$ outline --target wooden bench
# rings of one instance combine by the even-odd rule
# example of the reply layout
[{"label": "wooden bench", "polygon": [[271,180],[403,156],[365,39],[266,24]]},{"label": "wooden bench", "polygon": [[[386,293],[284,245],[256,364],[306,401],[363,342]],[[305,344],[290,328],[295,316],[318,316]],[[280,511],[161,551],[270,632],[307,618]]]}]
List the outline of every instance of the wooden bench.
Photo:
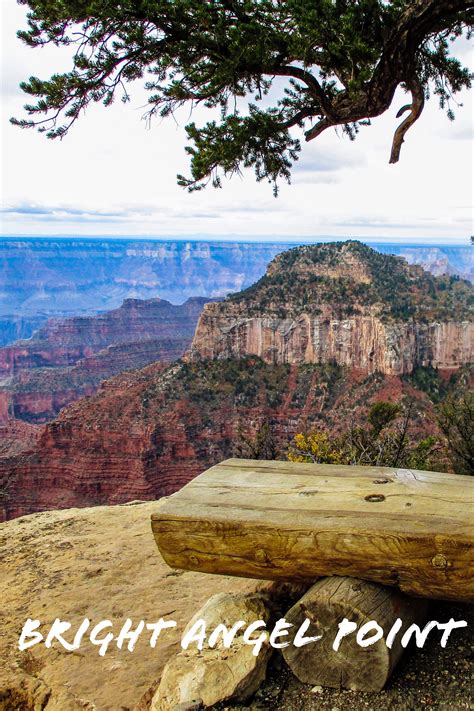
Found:
[{"label": "wooden bench", "polygon": [[270,580],[303,581],[331,575],[356,577],[399,588],[408,594],[421,597],[467,600],[474,599],[473,561],[474,517],[473,501],[474,479],[466,476],[377,467],[300,464],[287,462],[229,459],[203,473],[175,494],[158,502],[156,512],[152,516],[152,527],[156,542],[165,561],[174,568]]}]

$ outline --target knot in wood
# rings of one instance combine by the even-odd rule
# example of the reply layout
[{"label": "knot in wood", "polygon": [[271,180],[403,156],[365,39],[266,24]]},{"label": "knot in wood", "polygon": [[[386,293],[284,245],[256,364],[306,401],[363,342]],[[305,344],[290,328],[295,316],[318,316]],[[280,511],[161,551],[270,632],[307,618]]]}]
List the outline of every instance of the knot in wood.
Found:
[{"label": "knot in wood", "polygon": [[391,479],[383,478],[379,479],[377,479],[373,480],[373,483],[376,484],[382,484],[391,483],[392,481]]},{"label": "knot in wood", "polygon": [[385,500],[385,495],[374,494],[373,495],[369,495],[365,497],[365,500],[369,502],[380,502]]},{"label": "knot in wood", "polygon": [[257,549],[255,553],[255,560],[262,563],[267,562],[268,558],[267,553],[262,549]]},{"label": "knot in wood", "polygon": [[448,566],[448,562],[446,558],[443,554],[437,554],[432,558],[431,563],[434,568],[441,569],[445,568]]},{"label": "knot in wood", "polygon": [[189,559],[190,563],[194,566],[199,566],[200,564],[199,560],[197,556],[193,554],[192,553],[189,557]]}]

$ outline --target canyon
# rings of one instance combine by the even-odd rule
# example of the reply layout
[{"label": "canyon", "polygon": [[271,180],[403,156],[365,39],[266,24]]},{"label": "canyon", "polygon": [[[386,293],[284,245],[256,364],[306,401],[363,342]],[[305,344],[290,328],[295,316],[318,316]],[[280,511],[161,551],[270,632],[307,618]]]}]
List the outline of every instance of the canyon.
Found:
[{"label": "canyon", "polygon": [[30,337],[38,326],[49,318],[88,315],[117,308],[126,299],[148,300],[157,297],[179,304],[192,297],[220,297],[248,286],[264,273],[267,263],[277,254],[289,246],[283,243],[253,243],[225,241],[113,238],[60,238],[13,237],[0,239],[0,345],[7,345],[18,332],[18,337]]},{"label": "canyon", "polygon": [[192,339],[197,319],[206,299],[198,297],[189,299],[179,307],[161,299],[142,300],[128,299],[117,309],[98,315],[49,320],[28,340],[19,341],[0,349],[0,423],[15,418],[32,423],[41,423],[52,419],[61,408],[80,397],[92,395],[103,380],[123,371],[144,366],[155,361],[168,363],[182,356]]},{"label": "canyon", "polygon": [[[193,342],[185,357],[168,365],[159,362],[119,374],[101,383],[96,393],[67,405],[54,420],[31,433],[25,446],[0,451],[0,492],[4,520],[47,509],[123,503],[134,499],[147,500],[169,495],[209,466],[230,456],[248,456],[248,440],[268,425],[274,438],[275,456],[284,457],[295,433],[319,428],[336,434],[363,420],[371,403],[386,400],[399,403],[408,398],[413,404],[414,425],[419,438],[437,433],[434,394],[471,386],[472,378],[468,360],[472,344],[472,285],[455,277],[434,277],[396,257],[383,255],[354,242],[292,249],[277,257],[257,284],[220,302],[207,305],[199,319]],[[312,319],[325,323],[319,346]],[[350,323],[342,331],[330,324]],[[390,350],[390,333],[398,336]],[[287,338],[287,323],[296,335]]]},{"label": "canyon", "polygon": [[46,509],[121,503],[135,499],[150,500],[171,494],[209,466],[230,456],[248,456],[242,436],[253,436],[266,424],[270,426],[279,455],[283,456],[297,431],[320,427],[335,431],[360,418],[371,403],[380,400],[400,401],[404,397],[416,398],[420,438],[433,431],[433,405],[428,396],[398,376],[371,375],[327,365],[270,365],[257,358],[249,356],[239,360],[219,360],[196,363],[177,362],[165,368],[159,363],[121,374],[103,383],[95,395],[75,402],[63,409],[57,418],[43,427],[36,439],[18,453],[0,455],[0,489],[3,493],[3,517],[7,519]]},{"label": "canyon", "polygon": [[[0,237],[0,347],[22,338],[28,338],[49,318],[88,315],[117,308],[124,300],[129,298],[146,300],[158,297],[178,304],[193,296],[222,297],[250,286],[264,274],[268,263],[278,254],[295,245],[282,242],[266,242],[211,239],[154,239],[62,237]],[[434,274],[456,275],[474,281],[474,269],[470,245],[424,245],[375,242],[372,246],[383,253],[403,256],[410,263],[419,264]],[[303,238],[294,243],[302,244],[314,241]]]}]

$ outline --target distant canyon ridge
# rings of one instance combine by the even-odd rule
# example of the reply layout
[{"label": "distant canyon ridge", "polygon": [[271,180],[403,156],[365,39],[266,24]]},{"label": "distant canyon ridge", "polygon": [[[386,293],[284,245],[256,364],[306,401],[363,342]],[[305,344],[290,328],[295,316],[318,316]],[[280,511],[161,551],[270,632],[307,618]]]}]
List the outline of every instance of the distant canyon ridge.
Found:
[{"label": "distant canyon ridge", "polygon": [[152,362],[169,363],[181,357],[190,345],[199,314],[208,299],[198,297],[188,299],[183,305],[174,305],[163,299],[140,300],[127,298],[119,308],[93,316],[81,316],[49,320],[28,339],[17,341],[0,349],[0,424],[16,419],[35,424],[46,422],[54,418],[62,408],[81,397],[94,395],[102,381],[124,371],[143,367]]},{"label": "distant canyon ridge", "polygon": [[[93,314],[118,308],[126,298],[148,300],[157,297],[179,305],[191,297],[221,297],[246,288],[263,276],[268,263],[278,254],[296,245],[282,242],[259,242],[133,239],[127,238],[0,238],[0,346],[29,337],[50,317],[67,317]],[[474,267],[470,245],[452,245],[424,246],[378,243],[373,245],[378,251],[404,256],[409,263],[419,264],[435,275],[448,274],[474,280]]]}]

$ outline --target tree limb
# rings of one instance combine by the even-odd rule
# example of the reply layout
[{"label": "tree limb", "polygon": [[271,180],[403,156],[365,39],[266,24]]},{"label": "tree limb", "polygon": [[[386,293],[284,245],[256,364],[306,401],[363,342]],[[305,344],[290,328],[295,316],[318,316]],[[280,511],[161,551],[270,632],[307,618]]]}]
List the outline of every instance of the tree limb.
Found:
[{"label": "tree limb", "polygon": [[393,139],[391,153],[389,163],[392,164],[398,162],[402,144],[404,141],[404,137],[409,128],[415,123],[422,113],[424,106],[424,92],[420,82],[416,77],[406,83],[412,95],[412,104],[402,107],[397,114],[398,117],[407,110],[410,109],[410,113],[398,127],[395,132]]},{"label": "tree limb", "polygon": [[[144,84],[151,93],[146,118],[158,113],[164,118],[188,101],[193,106],[204,101],[207,108],[221,110],[221,124],[211,120],[201,129],[190,123],[189,137],[197,147],[187,149],[192,157],[193,180],[181,179],[179,184],[194,190],[211,173],[213,186],[219,186],[218,167],[229,175],[239,172],[239,165],[254,166],[258,181],[265,177],[275,186],[278,178],[289,180],[291,166],[301,145],[288,129],[298,125],[308,143],[331,126],[340,126],[352,138],[360,124],[389,110],[399,84],[411,91],[412,103],[399,110],[397,117],[409,112],[394,134],[390,162],[397,163],[405,134],[420,115],[433,84],[442,109],[456,91],[471,87],[472,75],[462,63],[449,55],[448,44],[474,21],[474,0],[405,0],[398,2],[330,2],[326,0],[300,0],[296,3],[277,0],[217,0],[207,3],[197,0],[161,0],[111,3],[107,0],[17,0],[21,5],[29,5],[28,28],[18,35],[31,48],[50,43],[60,46],[76,45],[72,70],[43,81],[33,77],[21,87],[38,102],[25,108],[29,116],[47,115],[44,121],[12,119],[16,125],[47,130],[47,137],[63,137],[77,117],[92,102],[112,103],[116,88],[151,73],[153,79]],[[291,85],[269,110],[259,112],[250,101],[251,93],[259,101],[269,90],[275,77],[289,77]],[[237,109],[237,97],[247,101],[250,115],[242,117]],[[65,126],[55,126],[61,113],[69,120]],[[228,102],[234,98],[234,112],[228,110]],[[312,119],[312,126],[304,125],[306,119]]]},{"label": "tree limb", "polygon": [[306,142],[310,141],[318,136],[325,130],[330,127],[333,123],[329,121],[325,116],[315,124],[312,128],[305,132],[305,138]]},{"label": "tree limb", "polygon": [[326,115],[330,117],[333,115],[333,111],[331,103],[322,87],[314,75],[302,68],[289,65],[285,65],[269,69],[266,73],[272,74],[275,76],[289,76],[300,80],[305,83],[313,97],[317,99],[322,109]]}]

